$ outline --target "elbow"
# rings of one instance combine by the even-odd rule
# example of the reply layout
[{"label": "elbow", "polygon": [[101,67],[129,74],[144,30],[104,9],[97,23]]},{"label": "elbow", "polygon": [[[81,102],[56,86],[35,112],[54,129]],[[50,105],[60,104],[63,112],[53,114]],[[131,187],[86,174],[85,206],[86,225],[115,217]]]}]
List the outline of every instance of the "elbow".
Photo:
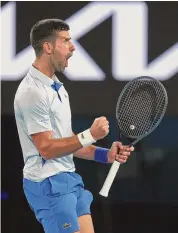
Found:
[{"label": "elbow", "polygon": [[45,152],[40,152],[41,157],[45,160],[49,160],[50,158],[49,154]]},{"label": "elbow", "polygon": [[41,157],[45,160],[49,160],[49,154],[44,151],[40,151],[40,153]]},{"label": "elbow", "polygon": [[41,156],[44,160],[49,160],[53,158],[52,154],[50,152],[47,148],[40,148],[39,152]]},{"label": "elbow", "polygon": [[55,154],[52,150],[45,148],[47,149],[41,149],[39,152],[41,156],[44,160],[48,160],[53,159],[60,157],[60,155],[59,154]]},{"label": "elbow", "polygon": [[52,153],[51,143],[47,142],[43,143],[42,142],[38,148],[39,153],[44,160],[49,160],[54,158],[54,155]]}]

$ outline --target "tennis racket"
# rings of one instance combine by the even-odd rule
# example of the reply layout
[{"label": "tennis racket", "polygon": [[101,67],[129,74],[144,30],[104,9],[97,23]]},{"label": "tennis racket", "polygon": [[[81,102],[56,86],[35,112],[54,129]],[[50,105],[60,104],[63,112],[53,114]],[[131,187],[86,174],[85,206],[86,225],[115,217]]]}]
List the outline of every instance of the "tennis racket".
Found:
[{"label": "tennis racket", "polygon": [[[140,77],[136,78],[126,84],[119,97],[117,102],[116,109],[116,118],[118,126],[120,133],[128,138],[132,139],[132,143],[128,146],[133,146],[142,139],[150,134],[160,123],[165,113],[168,104],[168,100],[167,93],[162,83],[155,79],[151,77],[145,76]],[[118,170],[120,166],[119,162],[115,160],[111,167],[101,190],[99,193],[101,195],[107,197],[110,189]]]}]

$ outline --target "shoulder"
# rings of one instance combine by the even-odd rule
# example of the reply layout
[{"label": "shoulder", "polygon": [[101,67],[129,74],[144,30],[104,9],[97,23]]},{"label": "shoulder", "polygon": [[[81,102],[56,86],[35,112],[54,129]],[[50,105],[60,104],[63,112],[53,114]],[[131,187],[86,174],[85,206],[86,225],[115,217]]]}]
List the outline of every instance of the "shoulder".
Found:
[{"label": "shoulder", "polygon": [[22,80],[22,81],[19,86],[15,95],[14,103],[18,103],[19,106],[25,106],[23,105],[30,106],[35,105],[39,103],[46,103],[47,101],[47,94],[45,89],[43,85],[37,82],[34,83],[31,79],[30,81],[27,76]]}]

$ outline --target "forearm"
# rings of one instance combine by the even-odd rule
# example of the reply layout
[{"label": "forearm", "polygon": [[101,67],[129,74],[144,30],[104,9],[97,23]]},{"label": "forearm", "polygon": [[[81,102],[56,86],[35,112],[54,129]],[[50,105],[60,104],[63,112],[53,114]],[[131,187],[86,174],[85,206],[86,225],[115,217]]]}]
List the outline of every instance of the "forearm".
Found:
[{"label": "forearm", "polygon": [[[52,137],[52,131],[43,133],[42,137],[39,138],[39,135],[33,135],[32,137],[35,144],[39,151],[39,152],[44,159],[52,159],[68,155],[69,154],[73,153],[82,148],[88,147],[90,145],[95,141],[91,135],[90,130],[88,129],[76,135],[72,134],[74,135],[71,137],[66,138],[54,139]],[[35,140],[37,136],[38,140]],[[91,152],[88,153],[91,154]]]},{"label": "forearm", "polygon": [[88,160],[94,160],[95,150],[96,150],[96,146],[92,145],[90,145],[90,146],[82,148],[78,150],[74,153],[74,156],[80,158]]},{"label": "forearm", "polygon": [[48,142],[45,141],[44,144],[44,146],[42,146],[42,151],[41,149],[40,153],[46,160],[48,159],[52,159],[61,157],[74,152],[81,148],[82,148],[82,146],[77,136],[71,136],[73,137],[58,139],[52,139],[48,140]]}]

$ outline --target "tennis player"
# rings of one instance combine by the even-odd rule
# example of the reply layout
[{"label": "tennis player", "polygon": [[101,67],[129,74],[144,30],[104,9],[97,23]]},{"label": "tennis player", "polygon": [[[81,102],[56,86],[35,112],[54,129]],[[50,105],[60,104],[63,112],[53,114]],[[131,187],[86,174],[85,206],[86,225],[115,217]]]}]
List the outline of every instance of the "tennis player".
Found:
[{"label": "tennis player", "polygon": [[[70,104],[68,94],[63,85],[55,75],[55,71],[63,72],[68,65],[68,60],[72,55],[75,50],[69,34],[69,27],[64,21],[57,19],[46,19],[38,22],[31,28],[30,38],[31,44],[36,54],[36,59],[21,82],[17,90],[14,101],[14,106],[16,122],[24,159],[23,182],[24,192],[28,202],[37,219],[43,226],[45,233],[93,233],[94,229],[91,216],[90,207],[93,197],[91,193],[85,189],[81,176],[75,172],[75,166],[73,160],[73,156],[85,159],[98,161],[104,163],[111,163],[116,159],[121,163],[125,163],[134,147],[128,148],[119,142],[114,142],[110,149],[97,147],[92,144],[106,136],[109,131],[109,124],[107,119],[103,116],[95,119],[90,128],[76,135],[72,131]],[[117,153],[120,148],[120,154]]]}]

